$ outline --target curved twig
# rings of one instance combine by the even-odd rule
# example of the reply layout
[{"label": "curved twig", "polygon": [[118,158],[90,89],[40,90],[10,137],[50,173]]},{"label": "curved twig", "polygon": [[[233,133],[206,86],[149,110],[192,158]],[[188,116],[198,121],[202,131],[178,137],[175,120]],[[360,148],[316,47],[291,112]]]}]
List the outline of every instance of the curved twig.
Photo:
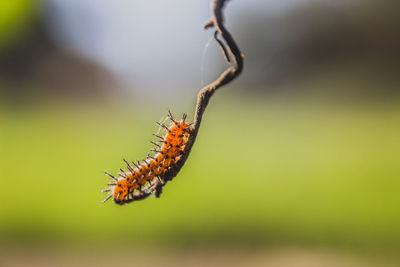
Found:
[{"label": "curved twig", "polygon": [[[179,160],[175,165],[175,166],[167,171],[164,176],[164,184],[157,180],[151,187],[155,189],[155,194],[158,198],[162,192],[163,186],[177,175],[185,163],[190,153],[197,136],[204,112],[211,97],[217,89],[227,84],[239,76],[243,69],[243,55],[235,41],[224,25],[224,20],[222,11],[227,0],[213,0],[212,8],[213,16],[204,26],[205,29],[214,27],[219,34],[221,35],[229,50],[228,52],[233,56],[235,62],[214,81],[200,90],[198,96],[197,103],[194,116],[194,120],[191,133],[182,155]],[[152,190],[149,190],[149,192],[138,196],[134,196],[124,202],[127,203],[146,198],[151,195]],[[227,51],[222,42],[216,38],[223,52],[225,59],[229,58]]]}]

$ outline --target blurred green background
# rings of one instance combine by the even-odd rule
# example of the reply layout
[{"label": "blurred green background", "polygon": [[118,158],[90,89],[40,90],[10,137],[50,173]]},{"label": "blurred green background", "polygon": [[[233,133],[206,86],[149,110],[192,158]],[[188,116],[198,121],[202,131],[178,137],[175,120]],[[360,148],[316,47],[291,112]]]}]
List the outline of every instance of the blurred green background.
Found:
[{"label": "blurred green background", "polygon": [[[101,203],[108,178],[102,172],[116,173],[123,164],[122,159],[142,159],[152,146],[148,141],[157,128],[155,123],[170,110],[179,117],[184,111],[192,117],[197,90],[224,68],[217,45],[208,42],[212,32],[202,32],[200,26],[209,16],[208,3],[187,4],[187,13],[175,19],[184,22],[197,11],[198,17],[181,26],[183,31],[156,43],[163,51],[154,51],[149,43],[153,37],[133,26],[148,22],[143,16],[117,23],[121,9],[145,10],[161,3],[108,5],[105,1],[93,4],[89,1],[6,1],[0,2],[0,187],[0,231],[1,263],[7,266],[55,264],[77,265],[98,264],[176,265],[317,266],[395,266],[400,263],[397,253],[400,248],[400,122],[398,62],[399,34],[393,24],[397,19],[396,2],[362,1],[331,5],[324,1],[300,2],[281,6],[275,1],[241,3],[230,1],[227,10],[228,23],[246,55],[245,71],[239,80],[218,92],[210,102],[197,141],[187,162],[179,175],[165,187],[160,199],[153,198],[120,207],[111,202]],[[133,37],[109,37],[108,30],[129,28]],[[167,10],[165,16],[148,18],[157,27],[169,18]],[[119,43],[138,44],[125,51]],[[167,4],[171,11],[184,2]],[[182,49],[180,42],[197,49]],[[179,61],[181,57],[190,57],[190,61]],[[135,48],[147,56],[141,58]],[[193,35],[194,40],[186,37],[185,33]],[[118,261],[106,255],[117,255]]]}]

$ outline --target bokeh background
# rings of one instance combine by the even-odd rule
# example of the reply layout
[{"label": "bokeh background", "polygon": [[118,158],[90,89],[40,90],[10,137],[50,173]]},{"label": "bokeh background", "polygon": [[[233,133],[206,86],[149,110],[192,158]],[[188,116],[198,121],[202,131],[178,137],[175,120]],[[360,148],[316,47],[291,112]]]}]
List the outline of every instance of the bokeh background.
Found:
[{"label": "bokeh background", "polygon": [[400,6],[398,0],[264,0],[231,0],[226,7],[227,25],[245,54],[245,70],[238,80],[218,91],[209,104],[198,139],[186,164],[179,175],[167,185],[160,199],[154,198],[124,206],[101,202],[105,195],[99,192],[109,182],[103,171],[115,173],[124,165],[122,159],[142,159],[152,146],[148,141],[157,128],[155,123],[170,110],[178,117],[185,111],[192,118],[197,92],[227,67],[211,32],[200,27],[210,16],[210,1],[42,0],[1,0],[0,5],[0,188],[0,265],[5,266],[81,266],[85,265],[200,266],[398,266],[400,243],[400,75]]}]

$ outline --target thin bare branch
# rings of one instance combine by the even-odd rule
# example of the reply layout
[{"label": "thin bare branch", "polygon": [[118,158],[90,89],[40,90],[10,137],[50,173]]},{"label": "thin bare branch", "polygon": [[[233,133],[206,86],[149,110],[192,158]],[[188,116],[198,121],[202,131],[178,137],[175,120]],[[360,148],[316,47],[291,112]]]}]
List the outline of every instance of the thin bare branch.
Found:
[{"label": "thin bare branch", "polygon": [[[141,195],[134,196],[130,199],[124,202],[127,203],[146,198],[155,190],[155,196],[159,197],[162,192],[163,186],[177,175],[185,163],[189,155],[197,136],[204,112],[208,104],[210,99],[217,89],[227,84],[239,76],[243,69],[243,55],[235,41],[230,33],[224,25],[223,8],[228,0],[213,0],[212,5],[212,10],[213,16],[204,26],[205,29],[212,28],[214,27],[216,31],[215,38],[218,42],[226,59],[229,59],[229,53],[234,60],[234,64],[230,65],[228,69],[223,72],[217,79],[199,91],[192,129],[184,150],[179,160],[167,171],[163,177],[163,182],[157,180],[151,187],[152,190],[148,190],[149,193],[145,193]],[[222,41],[217,38],[217,33],[221,36],[226,44],[226,48]]]}]

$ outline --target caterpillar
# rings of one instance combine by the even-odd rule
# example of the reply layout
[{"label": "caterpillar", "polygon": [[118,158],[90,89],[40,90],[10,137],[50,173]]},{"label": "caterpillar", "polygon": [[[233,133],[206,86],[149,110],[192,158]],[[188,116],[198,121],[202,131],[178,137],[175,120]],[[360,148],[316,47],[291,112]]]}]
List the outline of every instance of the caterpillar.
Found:
[{"label": "caterpillar", "polygon": [[161,183],[162,185],[166,183],[164,175],[177,163],[181,156],[192,130],[190,123],[185,122],[187,115],[185,113],[180,121],[176,121],[169,110],[167,118],[171,121],[169,127],[162,123],[157,123],[160,127],[160,129],[165,131],[164,137],[154,133],[153,135],[159,139],[155,142],[149,141],[156,146],[152,151],[152,155],[148,154],[145,160],[130,163],[124,159],[127,170],[120,169],[120,173],[116,177],[107,172],[105,172],[113,181],[108,184],[109,188],[102,190],[102,192],[110,192],[108,196],[102,201],[105,202],[111,198],[115,201],[114,202],[121,205],[136,200],[153,193],[157,190],[157,186]]}]

